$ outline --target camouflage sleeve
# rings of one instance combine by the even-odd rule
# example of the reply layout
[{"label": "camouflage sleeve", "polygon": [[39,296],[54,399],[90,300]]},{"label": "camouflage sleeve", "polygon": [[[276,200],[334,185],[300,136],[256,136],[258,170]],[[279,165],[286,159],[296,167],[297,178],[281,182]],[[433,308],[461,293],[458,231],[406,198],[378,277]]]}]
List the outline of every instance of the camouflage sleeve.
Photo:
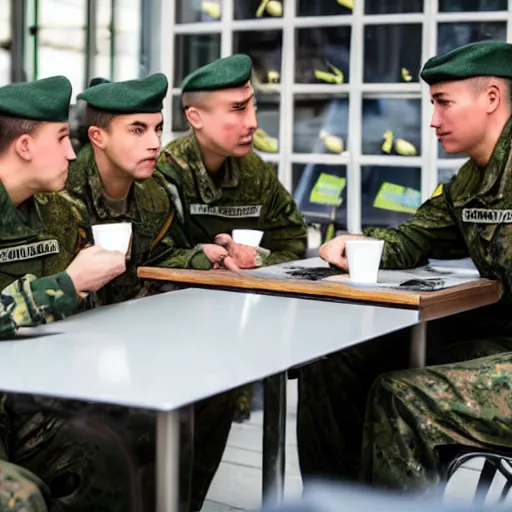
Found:
[{"label": "camouflage sleeve", "polygon": [[146,266],[153,266],[165,268],[177,268],[203,270],[210,270],[212,265],[201,248],[201,244],[191,248],[180,248],[176,246],[176,242],[172,234],[168,234],[160,241],[157,248],[151,252],[149,259],[143,264]]},{"label": "camouflage sleeve", "polygon": [[29,274],[7,286],[1,293],[0,326],[0,333],[4,336],[15,333],[17,327],[32,326],[53,322],[64,318],[74,313],[80,302],[70,277],[64,272],[50,277],[37,278],[33,275]]},{"label": "camouflage sleeve", "polygon": [[278,179],[273,168],[269,164],[265,164],[265,178],[261,196],[264,200],[261,216],[261,228],[265,233],[261,245],[272,252],[264,264],[272,265],[284,262],[304,258],[307,247],[307,227],[302,215],[293,199]]},{"label": "camouflage sleeve", "polygon": [[440,194],[435,193],[430,199],[423,203],[411,219],[397,227],[387,228],[368,228],[363,231],[365,235],[380,239],[385,241],[382,259],[382,268],[412,268],[426,263],[429,258],[450,259],[468,257],[467,249],[459,229],[454,219],[446,197],[448,185],[444,185]]}]

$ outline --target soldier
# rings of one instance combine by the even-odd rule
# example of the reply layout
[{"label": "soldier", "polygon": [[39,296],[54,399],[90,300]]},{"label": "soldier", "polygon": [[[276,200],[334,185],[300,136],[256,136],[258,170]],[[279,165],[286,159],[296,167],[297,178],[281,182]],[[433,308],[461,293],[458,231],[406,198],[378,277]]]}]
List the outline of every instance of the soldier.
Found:
[{"label": "soldier", "polygon": [[[252,64],[248,55],[239,54],[220,59],[197,70],[184,79],[182,86],[182,103],[187,120],[192,129],[190,133],[173,141],[164,148],[157,165],[164,173],[173,172],[179,175],[190,215],[206,232],[211,243],[218,234],[231,234],[234,228],[264,230],[261,246],[271,252],[246,249],[243,258],[243,268],[274,264],[304,257],[307,243],[306,225],[292,198],[279,181],[272,166],[264,162],[253,151],[252,145],[254,133],[257,127],[254,92],[250,82]],[[229,254],[236,253],[238,247],[234,247]],[[234,260],[237,264],[242,262],[242,258]],[[194,244],[206,240],[192,240]],[[229,241],[219,241],[227,246]]]},{"label": "soldier", "polygon": [[[434,110],[431,125],[448,153],[466,153],[470,158],[450,182],[439,187],[410,220],[395,228],[365,230],[365,235],[385,240],[382,262],[383,268],[409,268],[425,263],[429,257],[450,258],[471,256],[482,277],[500,280],[505,293],[498,304],[429,325],[429,364],[443,365],[422,370],[397,372],[378,378],[369,396],[370,384],[382,373],[406,367],[407,336],[393,336],[333,356],[304,370],[300,376],[298,434],[303,474],[321,473],[355,478],[360,465],[358,450],[366,403],[367,407],[361,475],[365,481],[405,489],[428,488],[439,481],[440,456],[447,445],[460,444],[475,446],[512,446],[508,419],[512,413],[510,397],[510,351],[512,347],[512,330],[509,318],[512,296],[510,237],[512,224],[512,169],[511,162],[512,126],[510,97],[512,45],[500,42],[485,42],[471,44],[430,59],[422,69],[421,78],[429,84]],[[351,235],[343,235],[322,246],[320,254],[325,260],[346,270],[345,243]]]},{"label": "soldier", "polygon": [[[121,82],[103,83],[90,87],[77,97],[86,103],[87,130],[89,141],[80,151],[77,158],[70,166],[70,175],[66,186],[70,195],[86,207],[89,224],[127,222],[132,223],[133,235],[126,273],[110,283],[98,296],[101,303],[110,304],[143,296],[149,291],[136,277],[136,268],[142,265],[171,266],[205,269],[221,262],[228,252],[223,247],[213,244],[190,245],[189,236],[194,235],[197,240],[202,240],[201,232],[195,233],[184,208],[179,189],[172,174],[165,176],[155,168],[160,150],[163,121],[161,105],[169,87],[164,75],[156,74],[145,78]],[[234,413],[235,393],[229,392],[196,404],[194,463],[192,490],[192,511],[200,509],[224,451]],[[148,493],[154,492],[149,485]]]}]

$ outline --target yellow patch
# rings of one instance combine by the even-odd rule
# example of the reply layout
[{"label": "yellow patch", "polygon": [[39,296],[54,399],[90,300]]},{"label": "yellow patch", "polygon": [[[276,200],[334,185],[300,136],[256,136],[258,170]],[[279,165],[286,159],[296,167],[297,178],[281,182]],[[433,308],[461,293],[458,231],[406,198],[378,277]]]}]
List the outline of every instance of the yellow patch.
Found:
[{"label": "yellow patch", "polygon": [[439,196],[443,193],[443,184],[439,184],[437,188],[435,190],[431,197],[431,199],[432,199]]}]

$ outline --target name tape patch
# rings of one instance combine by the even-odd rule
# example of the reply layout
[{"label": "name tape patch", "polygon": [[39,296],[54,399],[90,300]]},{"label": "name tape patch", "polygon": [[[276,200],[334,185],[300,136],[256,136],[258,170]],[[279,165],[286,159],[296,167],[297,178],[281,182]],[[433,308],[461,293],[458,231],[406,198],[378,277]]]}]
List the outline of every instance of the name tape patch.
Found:
[{"label": "name tape patch", "polygon": [[31,259],[50,254],[58,254],[60,250],[59,242],[55,239],[37,242],[0,249],[0,264]]},{"label": "name tape patch", "polygon": [[245,218],[249,217],[254,218],[259,218],[261,213],[262,205],[232,206],[210,206],[202,204],[190,204],[190,213],[193,215],[201,215],[214,216],[228,218]]},{"label": "name tape patch", "polygon": [[495,224],[512,223],[512,210],[509,209],[505,210],[472,208],[467,208],[462,210],[462,218],[463,222],[468,223]]}]

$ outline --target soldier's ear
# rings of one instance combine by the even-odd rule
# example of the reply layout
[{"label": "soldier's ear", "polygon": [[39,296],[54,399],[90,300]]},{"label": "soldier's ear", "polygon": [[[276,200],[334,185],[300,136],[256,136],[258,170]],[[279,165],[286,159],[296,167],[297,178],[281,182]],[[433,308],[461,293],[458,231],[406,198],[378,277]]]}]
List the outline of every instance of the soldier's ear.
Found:
[{"label": "soldier's ear", "polygon": [[198,109],[194,107],[190,106],[192,107],[187,107],[185,110],[185,115],[189,124],[195,129],[200,129],[203,125],[201,115]]},{"label": "soldier's ear", "polygon": [[30,162],[33,158],[33,145],[34,141],[31,135],[24,134],[18,137],[14,143],[14,148],[17,154],[20,158],[26,162]]},{"label": "soldier's ear", "polygon": [[487,113],[493,113],[498,107],[500,103],[501,97],[501,92],[499,87],[495,84],[491,84],[487,92],[488,104],[487,109]]},{"label": "soldier's ear", "polygon": [[90,126],[88,129],[88,136],[91,144],[103,150],[105,146],[105,141],[104,132],[101,128],[94,126]]}]

